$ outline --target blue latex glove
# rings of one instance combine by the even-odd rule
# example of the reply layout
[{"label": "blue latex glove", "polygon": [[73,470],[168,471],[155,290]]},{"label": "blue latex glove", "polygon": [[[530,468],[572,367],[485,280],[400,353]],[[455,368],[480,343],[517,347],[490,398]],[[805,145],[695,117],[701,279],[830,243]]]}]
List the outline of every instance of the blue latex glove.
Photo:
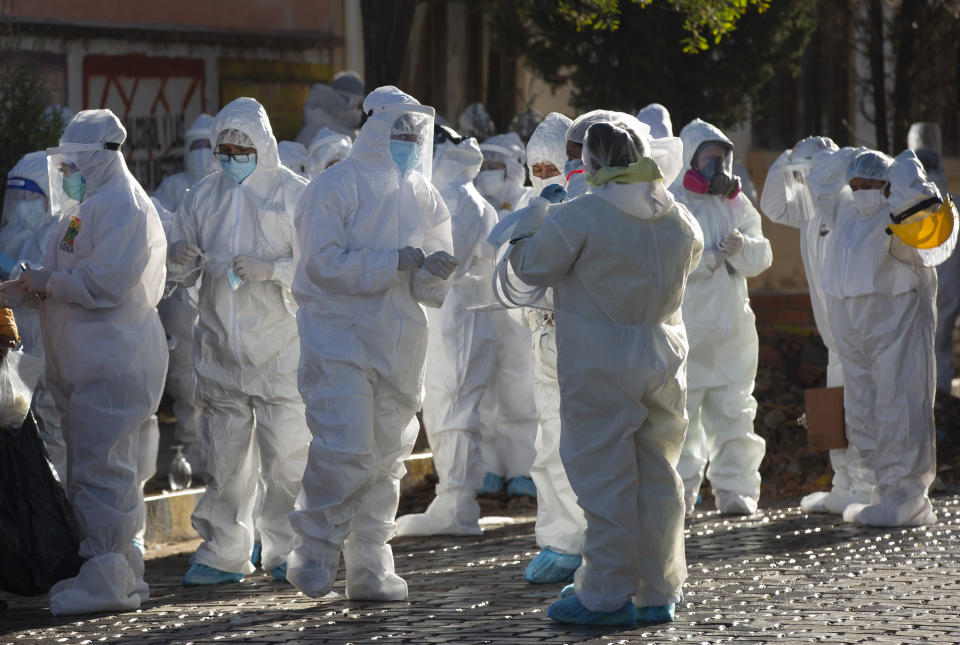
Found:
[{"label": "blue latex glove", "polygon": [[556,184],[552,184],[547,186],[541,191],[540,196],[549,201],[550,203],[555,204],[561,203],[567,199],[567,192],[562,185]]}]

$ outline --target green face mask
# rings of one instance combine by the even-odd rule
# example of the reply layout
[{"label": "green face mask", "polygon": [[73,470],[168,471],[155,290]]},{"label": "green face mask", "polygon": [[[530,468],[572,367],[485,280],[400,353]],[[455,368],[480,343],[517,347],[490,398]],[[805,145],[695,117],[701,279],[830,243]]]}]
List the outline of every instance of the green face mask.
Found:
[{"label": "green face mask", "polygon": [[592,186],[599,186],[611,182],[626,184],[631,183],[650,182],[663,179],[662,174],[654,159],[646,157],[626,167],[605,167],[593,175],[587,175],[586,182]]}]

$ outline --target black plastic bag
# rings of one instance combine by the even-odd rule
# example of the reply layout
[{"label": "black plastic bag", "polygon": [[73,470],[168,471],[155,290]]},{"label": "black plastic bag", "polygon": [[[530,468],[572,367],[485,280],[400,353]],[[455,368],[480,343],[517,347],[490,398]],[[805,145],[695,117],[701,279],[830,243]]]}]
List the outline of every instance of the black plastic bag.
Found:
[{"label": "black plastic bag", "polygon": [[58,581],[76,576],[83,561],[79,554],[80,532],[64,490],[50,469],[34,416],[30,412],[20,428],[0,428],[0,589],[19,595],[28,596],[44,594]]}]

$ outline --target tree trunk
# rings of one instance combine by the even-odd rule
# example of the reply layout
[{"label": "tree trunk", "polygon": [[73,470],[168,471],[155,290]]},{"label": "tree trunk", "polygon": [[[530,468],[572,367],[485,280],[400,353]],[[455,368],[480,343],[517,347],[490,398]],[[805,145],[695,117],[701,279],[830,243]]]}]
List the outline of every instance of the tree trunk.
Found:
[{"label": "tree trunk", "polygon": [[384,85],[396,85],[399,81],[414,16],[414,10],[418,0],[361,0],[364,43],[364,78],[367,92]]},{"label": "tree trunk", "polygon": [[876,137],[876,148],[881,151],[887,152],[889,148],[888,129],[887,124],[886,83],[884,47],[884,26],[882,0],[871,0],[869,8],[869,23],[870,27],[869,50],[869,56],[874,99],[874,121]]}]

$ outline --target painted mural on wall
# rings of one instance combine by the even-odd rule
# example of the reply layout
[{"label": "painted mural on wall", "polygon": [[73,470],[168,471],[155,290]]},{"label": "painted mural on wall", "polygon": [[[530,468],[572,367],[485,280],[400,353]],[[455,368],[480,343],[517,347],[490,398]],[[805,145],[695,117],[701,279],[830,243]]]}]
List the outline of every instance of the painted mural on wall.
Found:
[{"label": "painted mural on wall", "polygon": [[156,57],[141,55],[86,55],[83,61],[83,103],[85,108],[109,108],[122,120],[127,130],[127,138],[122,150],[130,170],[148,192],[152,192],[164,177],[183,170],[184,134],[194,119],[205,110],[205,62],[200,59]]}]

